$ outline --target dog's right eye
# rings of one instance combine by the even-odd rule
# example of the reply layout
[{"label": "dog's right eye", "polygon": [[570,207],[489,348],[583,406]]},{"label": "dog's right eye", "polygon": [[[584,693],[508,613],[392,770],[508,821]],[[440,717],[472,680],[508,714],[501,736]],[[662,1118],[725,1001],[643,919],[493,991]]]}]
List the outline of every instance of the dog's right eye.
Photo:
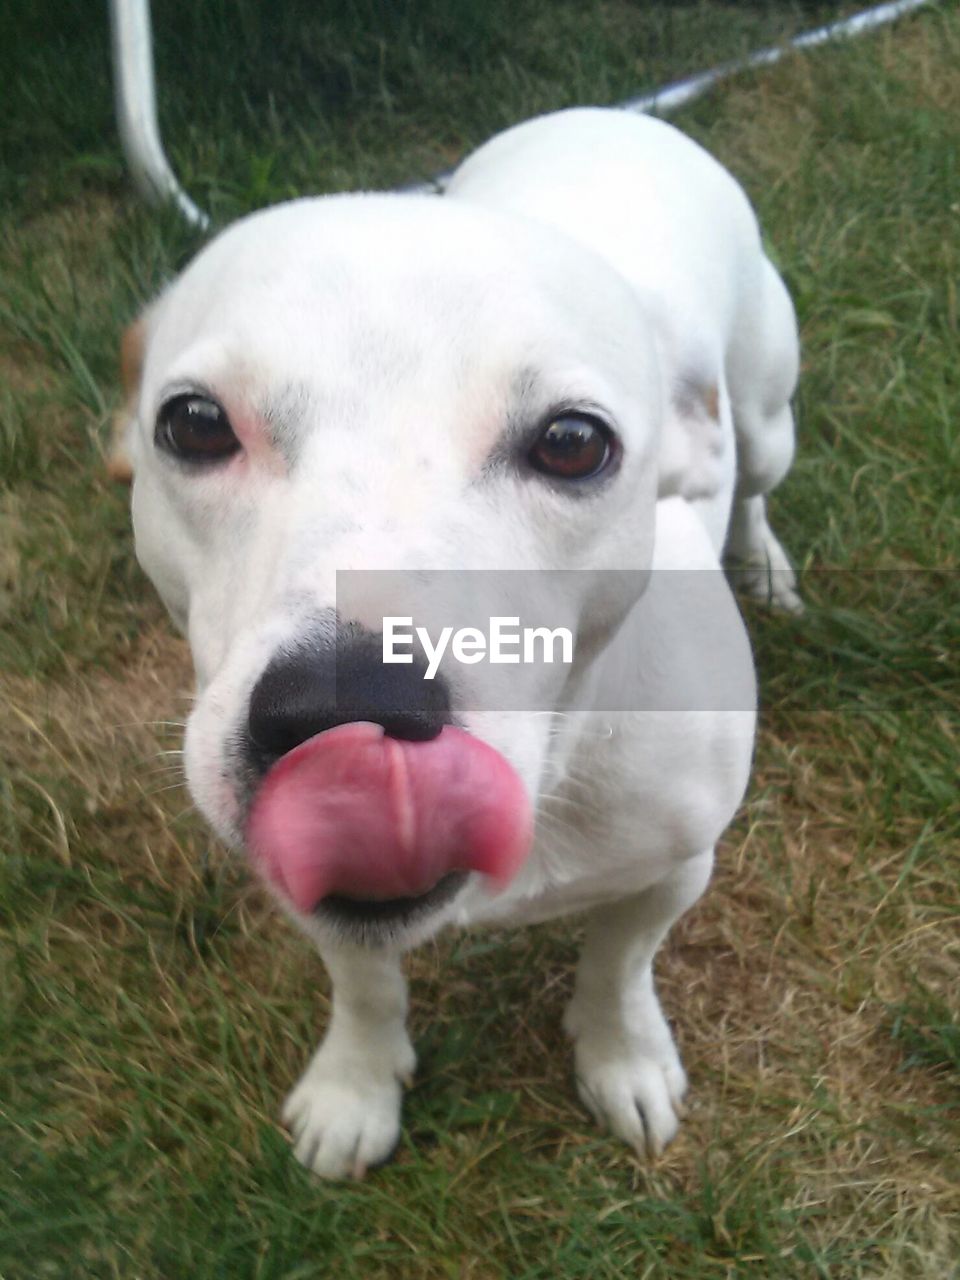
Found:
[{"label": "dog's right eye", "polygon": [[173,397],[162,406],[158,415],[155,432],[155,442],[159,448],[185,461],[200,463],[221,460],[237,452],[241,446],[222,407],[209,397],[193,394],[181,394]]}]

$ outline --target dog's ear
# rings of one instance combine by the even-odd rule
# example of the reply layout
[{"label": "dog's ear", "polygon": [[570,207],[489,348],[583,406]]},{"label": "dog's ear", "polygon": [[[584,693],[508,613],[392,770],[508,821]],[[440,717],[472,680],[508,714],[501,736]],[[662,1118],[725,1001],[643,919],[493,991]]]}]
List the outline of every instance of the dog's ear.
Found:
[{"label": "dog's ear", "polygon": [[142,374],[147,333],[148,311],[124,329],[120,345],[120,374],[124,400],[123,405],[114,415],[111,445],[107,463],[109,477],[119,483],[130,484],[133,478],[133,467],[128,442],[128,436],[135,415]]},{"label": "dog's ear", "polygon": [[688,501],[708,497],[716,493],[723,481],[725,437],[724,423],[730,412],[728,396],[721,381],[683,376],[667,389],[660,457],[658,497],[681,496]]}]

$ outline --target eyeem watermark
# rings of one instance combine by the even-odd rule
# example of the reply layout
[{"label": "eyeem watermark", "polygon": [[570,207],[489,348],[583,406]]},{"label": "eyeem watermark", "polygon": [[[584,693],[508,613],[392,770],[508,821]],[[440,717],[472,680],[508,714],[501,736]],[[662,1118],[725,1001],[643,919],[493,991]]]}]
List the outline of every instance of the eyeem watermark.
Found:
[{"label": "eyeem watermark", "polygon": [[[520,616],[492,616],[486,635],[480,628],[443,626],[435,643],[425,626],[413,626],[412,616],[384,616],[383,621],[382,661],[386,664],[413,664],[413,639],[418,641],[428,661],[424,679],[433,680],[448,648],[455,661],[468,665],[487,661],[494,664],[573,663],[574,639],[570,628],[520,627]],[[560,657],[555,657],[558,644]]]},{"label": "eyeem watermark", "polygon": [[[347,674],[345,711],[354,711],[358,653],[367,661],[372,711],[382,703],[387,714],[398,700],[414,697],[418,683],[439,697],[446,694],[456,717],[498,712],[542,714],[755,711],[756,689],[749,643],[741,615],[721,569],[655,570],[603,570],[343,570],[337,572],[334,633],[338,668]],[[956,595],[958,575],[880,572],[874,593],[901,630],[913,618],[905,603],[917,602],[917,620],[927,620]],[[838,696],[861,686],[846,679],[845,658],[835,674],[821,683],[813,678],[814,663],[829,664],[832,655],[808,647],[796,653],[793,666],[801,675],[798,695],[786,671],[777,697]],[[820,586],[809,573],[812,598],[836,599],[859,599],[866,586],[863,575],[837,572],[820,574]],[[944,641],[936,629],[924,643],[939,657]]]}]

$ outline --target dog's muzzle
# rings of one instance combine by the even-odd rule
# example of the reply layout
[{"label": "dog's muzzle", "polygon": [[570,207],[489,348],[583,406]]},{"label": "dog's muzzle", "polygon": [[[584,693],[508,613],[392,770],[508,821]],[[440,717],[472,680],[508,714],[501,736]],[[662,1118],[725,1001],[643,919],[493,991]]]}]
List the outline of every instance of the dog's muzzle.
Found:
[{"label": "dog's muzzle", "polygon": [[247,821],[247,842],[257,869],[300,913],[329,915],[345,923],[400,924],[450,901],[470,872],[482,873],[502,888],[519,868],[531,842],[532,820],[525,789],[511,765],[496,750],[452,723],[447,689],[439,679],[425,680],[423,666],[383,664],[381,637],[364,632],[342,640],[277,656],[264,672],[251,695],[245,752],[252,771],[260,778]]}]

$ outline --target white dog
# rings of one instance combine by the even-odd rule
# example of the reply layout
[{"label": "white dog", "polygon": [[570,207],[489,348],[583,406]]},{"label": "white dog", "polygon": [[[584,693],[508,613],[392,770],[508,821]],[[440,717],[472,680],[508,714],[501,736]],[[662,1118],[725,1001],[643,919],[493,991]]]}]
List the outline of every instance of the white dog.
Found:
[{"label": "white dog", "polygon": [[[525,923],[588,910],[587,936],[567,1017],[580,1096],[594,1116],[638,1151],[659,1152],[674,1135],[686,1078],[653,987],[652,958],[670,926],[705,891],[715,843],[742,800],[754,734],[753,665],[738,611],[718,568],[724,550],[745,568],[747,585],[798,608],[788,561],[766,522],[764,495],[783,478],[792,458],[797,339],[793,310],[740,187],[704,150],[665,123],[613,111],[573,110],[530,122],[497,137],[464,162],[443,197],[381,194],[304,199],[248,217],[219,236],[149,310],[140,327],[145,352],[129,430],[137,554],[193,648],[199,694],[186,731],[186,776],[198,805],[223,840],[245,850],[297,924],[316,941],[334,982],[328,1033],[284,1107],[299,1160],[323,1176],[357,1176],[389,1155],[398,1139],[402,1089],[414,1070],[401,953],[449,924]],[[415,584],[430,570],[567,571],[562,606],[580,647],[572,664],[513,670],[512,711],[483,704],[479,666],[425,681],[422,664],[384,665],[380,643],[387,595],[346,616],[334,576],[340,569],[409,571]],[[598,701],[597,680],[625,672],[620,710]]]}]

